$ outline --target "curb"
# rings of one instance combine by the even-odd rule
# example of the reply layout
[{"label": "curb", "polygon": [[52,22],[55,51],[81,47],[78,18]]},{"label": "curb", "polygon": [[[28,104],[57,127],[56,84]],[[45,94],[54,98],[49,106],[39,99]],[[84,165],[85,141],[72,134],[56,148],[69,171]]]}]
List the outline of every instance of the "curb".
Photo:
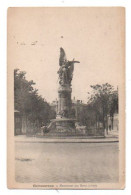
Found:
[{"label": "curb", "polygon": [[115,143],[120,141],[116,139],[112,140],[84,140],[86,139],[82,140],[83,139],[75,140],[70,140],[72,139],[68,140],[61,140],[57,139],[53,140],[49,139],[50,140],[41,140],[37,141],[39,140],[33,141],[34,140],[30,141],[29,140],[25,141],[21,141],[23,140],[17,141],[16,139],[15,143]]}]

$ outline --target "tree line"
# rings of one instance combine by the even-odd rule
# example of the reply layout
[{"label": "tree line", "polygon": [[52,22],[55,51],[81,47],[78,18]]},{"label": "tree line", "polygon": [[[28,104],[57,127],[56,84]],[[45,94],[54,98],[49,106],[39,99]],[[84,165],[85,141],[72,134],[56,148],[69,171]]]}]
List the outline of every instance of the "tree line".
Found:
[{"label": "tree line", "polygon": [[115,91],[114,88],[114,87],[108,83],[104,83],[106,84],[98,85],[100,84],[92,85],[90,86],[92,90],[90,93],[88,91],[88,97],[87,106],[84,107],[81,112],[79,117],[79,121],[84,125],[85,125],[90,128],[92,126],[96,126],[96,128],[99,128],[100,123],[102,126],[102,128],[107,129],[108,122],[108,118],[109,116],[112,120],[112,124],[113,124],[114,113],[118,113],[118,87]]},{"label": "tree line", "polygon": [[44,124],[45,126],[48,122],[49,124],[50,119],[54,118],[55,117],[55,113],[51,108],[44,98],[38,94],[38,90],[36,89],[35,88],[35,82],[32,80],[28,81],[26,78],[26,72],[22,71],[18,70],[20,69],[15,69],[14,72],[14,105],[15,109],[19,111],[23,117],[29,118],[28,119],[29,121],[33,123],[37,121],[40,125]]}]

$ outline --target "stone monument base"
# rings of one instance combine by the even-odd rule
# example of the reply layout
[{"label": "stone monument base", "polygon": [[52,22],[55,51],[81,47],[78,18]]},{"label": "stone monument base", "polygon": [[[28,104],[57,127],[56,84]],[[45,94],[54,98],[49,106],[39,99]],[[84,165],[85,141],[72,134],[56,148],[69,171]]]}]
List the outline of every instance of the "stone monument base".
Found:
[{"label": "stone monument base", "polygon": [[56,127],[51,129],[50,130],[49,132],[48,135],[57,136],[72,136],[76,135],[76,130],[75,125],[76,119],[61,118],[58,118],[51,120],[51,123],[55,124],[54,126]]},{"label": "stone monument base", "polygon": [[75,124],[76,120],[75,119],[61,118],[56,118],[58,119],[54,119],[55,123],[56,123],[56,127],[57,131],[68,131],[74,129],[75,129]]},{"label": "stone monument base", "polygon": [[87,129],[86,126],[78,126],[77,123],[76,119],[70,118],[55,118],[57,119],[52,119],[50,123],[47,127],[47,131],[41,134],[45,137],[56,137],[60,138],[64,137],[65,138],[72,137],[83,138],[87,137],[89,138],[93,136],[94,138],[94,136],[99,138],[100,137],[105,137],[104,130],[104,129]]}]

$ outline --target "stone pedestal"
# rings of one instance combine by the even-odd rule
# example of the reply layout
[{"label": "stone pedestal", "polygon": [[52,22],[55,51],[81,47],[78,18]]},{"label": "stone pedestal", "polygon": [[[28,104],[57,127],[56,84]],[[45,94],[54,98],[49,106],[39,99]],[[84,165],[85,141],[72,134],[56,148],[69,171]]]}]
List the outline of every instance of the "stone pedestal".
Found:
[{"label": "stone pedestal", "polygon": [[74,136],[76,134],[75,123],[76,120],[74,119],[60,118],[58,119],[53,119],[52,122],[55,123],[55,129],[54,129],[51,131],[50,132],[51,135],[56,136]]},{"label": "stone pedestal", "polygon": [[68,85],[64,85],[66,86],[60,86],[58,90],[58,106],[57,115],[57,119],[60,118],[70,118],[71,116],[71,107],[72,109],[71,94],[72,90],[70,86]]},{"label": "stone pedestal", "polygon": [[70,85],[66,84],[68,85],[60,86],[59,85],[58,94],[58,105],[57,116],[55,122],[56,120],[56,128],[58,132],[74,132],[75,128],[75,121],[77,121],[73,118],[72,113],[72,107],[71,94],[72,90],[70,86]]}]

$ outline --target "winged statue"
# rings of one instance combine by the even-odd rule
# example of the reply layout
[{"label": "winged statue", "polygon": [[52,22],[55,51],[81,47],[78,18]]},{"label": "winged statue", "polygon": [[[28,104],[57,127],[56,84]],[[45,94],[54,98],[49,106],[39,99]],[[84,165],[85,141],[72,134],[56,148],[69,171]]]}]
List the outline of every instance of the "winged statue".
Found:
[{"label": "winged statue", "polygon": [[60,67],[58,71],[59,77],[59,82],[61,86],[68,85],[66,84],[71,85],[72,77],[73,79],[74,64],[76,63],[80,63],[79,61],[75,61],[74,59],[71,61],[69,61],[67,60],[65,52],[63,48],[60,48],[60,54],[59,63]]}]

